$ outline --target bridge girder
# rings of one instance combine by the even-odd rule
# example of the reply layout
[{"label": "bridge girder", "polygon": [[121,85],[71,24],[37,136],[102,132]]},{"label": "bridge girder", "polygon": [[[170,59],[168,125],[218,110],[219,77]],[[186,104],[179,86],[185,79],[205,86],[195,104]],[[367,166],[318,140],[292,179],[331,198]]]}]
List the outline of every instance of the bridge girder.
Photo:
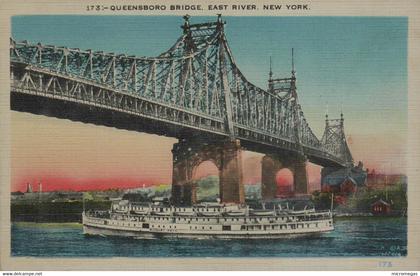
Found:
[{"label": "bridge girder", "polygon": [[[184,24],[184,33],[171,48],[157,57],[139,57],[47,45],[10,41],[11,71],[11,89],[12,97],[42,98],[41,102],[65,102],[89,108],[99,109],[168,125],[169,136],[178,136],[186,132],[201,132],[205,135],[228,136],[232,139],[240,139],[242,145],[256,150],[273,151],[299,151],[315,162],[339,166],[347,166],[353,160],[345,140],[333,139],[334,135],[326,135],[321,141],[314,135],[305,118],[301,107],[298,103],[294,75],[281,81],[281,91],[277,89],[264,90],[254,85],[247,80],[236,64],[224,33],[224,22],[219,18],[217,22],[198,24]],[[180,131],[169,131],[171,127]],[[16,107],[19,103],[11,104]]]}]

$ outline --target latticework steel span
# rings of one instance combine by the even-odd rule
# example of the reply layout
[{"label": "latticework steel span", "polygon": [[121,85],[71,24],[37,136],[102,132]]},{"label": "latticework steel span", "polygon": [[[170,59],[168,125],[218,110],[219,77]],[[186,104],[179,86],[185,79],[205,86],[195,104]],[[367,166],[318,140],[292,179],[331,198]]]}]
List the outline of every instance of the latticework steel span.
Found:
[{"label": "latticework steel span", "polygon": [[182,35],[170,49],[156,57],[140,57],[96,51],[29,43],[10,40],[11,76],[11,105],[14,110],[26,111],[53,116],[170,136],[182,139],[189,136],[228,137],[240,140],[243,147],[250,150],[266,153],[278,151],[290,151],[303,153],[310,161],[325,166],[348,166],[354,163],[344,135],[343,119],[327,121],[323,138],[319,140],[308,125],[298,99],[294,69],[290,78],[274,79],[270,76],[268,89],[264,90],[249,82],[236,64],[224,32],[225,22],[219,17],[216,22],[191,24],[186,16]]}]

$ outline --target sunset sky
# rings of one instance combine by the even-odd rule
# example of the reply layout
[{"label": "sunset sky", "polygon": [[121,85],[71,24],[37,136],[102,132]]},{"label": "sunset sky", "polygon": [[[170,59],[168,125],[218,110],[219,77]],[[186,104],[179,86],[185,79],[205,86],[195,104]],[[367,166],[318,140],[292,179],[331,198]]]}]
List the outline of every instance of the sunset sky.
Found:
[{"label": "sunset sky", "polygon": [[[289,76],[291,67],[290,52],[294,47],[298,84],[298,95],[306,117],[315,134],[320,138],[324,129],[324,120],[327,109],[330,117],[339,117],[340,111],[344,112],[346,133],[355,161],[362,160],[366,167],[394,173],[405,173],[405,160],[407,132],[407,18],[388,17],[225,17],[227,38],[238,66],[251,82],[263,88],[267,86],[269,57],[272,57],[275,76]],[[88,189],[118,187],[132,187],[171,182],[171,170],[172,162],[171,149],[175,139],[58,119],[12,111],[12,190],[24,190],[26,182],[36,183],[41,180],[44,190],[65,189]],[[155,56],[168,49],[181,34],[180,26],[183,21],[181,17],[134,16],[20,16],[12,19],[12,37],[17,40],[27,40],[31,42],[142,56]],[[244,151],[243,161],[245,183],[256,183],[260,181],[261,170],[260,163],[262,155]],[[215,173],[216,169],[207,163],[199,167],[196,178]],[[310,182],[319,183],[319,167],[311,165],[309,169]],[[216,19],[205,17],[192,17],[192,23]]]}]

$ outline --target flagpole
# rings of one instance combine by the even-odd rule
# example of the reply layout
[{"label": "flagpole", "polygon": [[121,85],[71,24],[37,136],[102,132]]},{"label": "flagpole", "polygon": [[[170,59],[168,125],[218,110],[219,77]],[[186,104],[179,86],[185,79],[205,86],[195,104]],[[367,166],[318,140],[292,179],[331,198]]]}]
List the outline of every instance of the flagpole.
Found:
[{"label": "flagpole", "polygon": [[333,208],[333,203],[334,193],[332,193],[331,196],[331,207],[330,208],[332,214]]},{"label": "flagpole", "polygon": [[83,192],[82,199],[83,211],[83,215],[85,212],[85,192]]}]

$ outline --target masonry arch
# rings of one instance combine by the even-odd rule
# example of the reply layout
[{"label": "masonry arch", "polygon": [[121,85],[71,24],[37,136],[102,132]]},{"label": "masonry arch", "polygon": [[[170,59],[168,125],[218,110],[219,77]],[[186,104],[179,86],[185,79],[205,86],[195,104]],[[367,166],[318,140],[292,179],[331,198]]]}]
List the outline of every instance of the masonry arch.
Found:
[{"label": "masonry arch", "polygon": [[206,160],[199,163],[193,168],[192,177],[192,181],[194,186],[194,190],[193,201],[196,202],[211,201],[215,201],[220,198],[220,170],[212,159]]},{"label": "masonry arch", "polygon": [[278,173],[284,169],[289,169],[293,177],[292,186],[293,192],[288,195],[299,194],[306,194],[308,184],[307,179],[306,164],[306,160],[299,158],[299,156],[294,156],[290,154],[280,156],[282,155],[265,155],[262,160],[261,192],[263,200],[270,200],[276,197],[278,193],[278,181],[277,177]]},{"label": "masonry arch", "polygon": [[276,176],[276,180],[277,188],[276,197],[285,197],[290,196],[293,194],[294,190],[294,175],[291,169],[289,168],[282,168],[277,171]]},{"label": "masonry arch", "polygon": [[193,175],[198,175],[200,164],[206,161],[210,161],[214,163],[219,172],[219,196],[222,203],[244,203],[245,200],[243,182],[241,160],[241,148],[239,140],[221,140],[210,143],[203,141],[192,141],[182,140],[175,144],[172,150],[173,158],[172,189],[172,202],[176,205],[187,205],[195,202],[195,186],[193,182]]}]

